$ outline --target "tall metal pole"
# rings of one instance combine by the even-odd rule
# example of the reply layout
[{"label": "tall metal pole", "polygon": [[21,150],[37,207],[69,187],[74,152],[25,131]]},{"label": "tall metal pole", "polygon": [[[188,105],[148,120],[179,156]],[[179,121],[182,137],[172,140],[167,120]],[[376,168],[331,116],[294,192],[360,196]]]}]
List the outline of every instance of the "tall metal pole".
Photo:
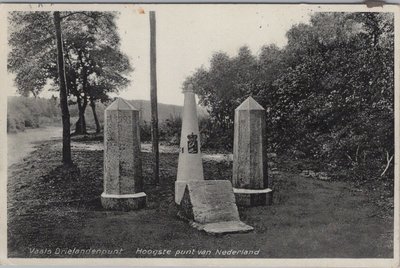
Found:
[{"label": "tall metal pole", "polygon": [[151,89],[150,93],[151,103],[151,131],[152,141],[153,163],[153,181],[158,184],[159,182],[159,146],[158,123],[158,118],[157,95],[157,86],[156,63],[156,20],[154,11],[150,11],[149,15],[150,21],[150,77]]}]

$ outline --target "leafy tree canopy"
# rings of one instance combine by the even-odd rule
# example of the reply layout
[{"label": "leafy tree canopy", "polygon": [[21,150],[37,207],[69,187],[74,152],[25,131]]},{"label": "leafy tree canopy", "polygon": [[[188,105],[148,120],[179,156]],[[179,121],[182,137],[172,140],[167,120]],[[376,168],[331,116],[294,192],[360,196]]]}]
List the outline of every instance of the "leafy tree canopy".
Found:
[{"label": "leafy tree canopy", "polygon": [[[132,71],[128,57],[120,51],[120,41],[115,21],[117,16],[116,12],[61,12],[64,49],[68,90],[74,96],[85,96],[106,101],[108,92],[114,92],[128,85],[129,81],[125,76]],[[15,83],[19,92],[23,95],[27,95],[31,93],[35,96],[41,92],[49,80],[53,82],[55,89],[58,82],[55,40],[51,12],[12,12],[9,16],[9,43],[11,50],[8,59],[8,70],[16,74]]]}]

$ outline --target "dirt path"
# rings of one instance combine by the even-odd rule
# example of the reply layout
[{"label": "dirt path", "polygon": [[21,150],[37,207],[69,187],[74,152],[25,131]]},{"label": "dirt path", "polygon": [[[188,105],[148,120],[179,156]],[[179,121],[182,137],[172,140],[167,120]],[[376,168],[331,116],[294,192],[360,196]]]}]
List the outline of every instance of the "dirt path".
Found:
[{"label": "dirt path", "polygon": [[[103,189],[102,178],[103,153],[100,142],[73,143],[74,162],[79,163],[79,169],[69,174],[58,168],[61,156],[57,141],[51,141],[43,144],[22,162],[12,166],[9,173],[8,198],[8,241],[10,257],[71,257],[69,254],[55,254],[57,249],[75,248],[86,249],[122,249],[120,256],[106,255],[112,257],[154,257],[153,255],[141,254],[139,249],[171,249],[172,255],[155,257],[197,257],[228,258],[233,256],[223,256],[216,254],[217,250],[243,249],[259,251],[259,255],[238,257],[274,258],[393,258],[393,218],[391,213],[380,213],[380,209],[371,200],[371,195],[358,190],[343,182],[320,181],[304,177],[289,171],[282,166],[277,167],[282,171],[274,177],[274,202],[273,206],[240,209],[241,219],[255,228],[255,232],[244,234],[235,234],[218,237],[209,236],[192,228],[186,223],[176,217],[176,209],[173,199],[178,154],[163,152],[160,156],[161,185],[155,187],[151,182],[151,156],[147,151],[143,152],[143,174],[145,181],[145,191],[148,196],[148,207],[144,210],[128,212],[112,212],[103,210],[100,203],[100,195]],[[215,161],[208,159],[204,162],[205,178],[210,179],[230,179],[232,166],[230,161]],[[35,254],[31,249],[51,249],[51,254]],[[178,250],[194,250],[192,254],[173,256]],[[198,252],[202,249],[211,250],[211,255],[204,256]],[[95,255],[76,254],[72,257],[100,257]]]},{"label": "dirt path", "polygon": [[8,166],[9,166],[18,162],[31,153],[34,149],[36,142],[43,142],[48,140],[60,138],[62,134],[62,127],[42,127],[44,128],[31,129],[27,129],[23,132],[19,132],[14,134],[7,134]]},{"label": "dirt path", "polygon": [[[72,149],[79,150],[85,150],[89,151],[104,150],[104,144],[97,142],[86,142],[84,143],[76,142],[71,144]],[[233,161],[233,154],[216,154],[218,153],[213,154],[203,153],[202,157],[204,161],[211,161],[220,162],[229,161]],[[179,154],[179,147],[177,146],[163,145],[159,145],[159,153],[174,154]],[[141,152],[146,153],[152,153],[152,145],[149,143],[141,143]],[[53,144],[53,150],[61,150],[63,144],[57,143]]]}]

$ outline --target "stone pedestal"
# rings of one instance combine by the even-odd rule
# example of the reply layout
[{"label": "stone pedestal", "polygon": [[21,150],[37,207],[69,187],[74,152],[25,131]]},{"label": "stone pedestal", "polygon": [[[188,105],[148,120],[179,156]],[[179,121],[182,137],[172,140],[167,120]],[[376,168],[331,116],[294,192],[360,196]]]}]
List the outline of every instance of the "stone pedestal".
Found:
[{"label": "stone pedestal", "polygon": [[240,205],[240,206],[249,207],[255,206],[270,205],[272,204],[273,191],[269,188],[257,190],[247,189],[234,188],[233,190],[236,198],[236,203]]},{"label": "stone pedestal", "polygon": [[179,205],[183,196],[187,182],[198,181],[204,181],[202,160],[202,156],[200,148],[200,135],[198,126],[197,107],[195,100],[195,95],[190,86],[187,90],[183,91],[184,95],[184,101],[182,125],[180,145],[180,150],[178,164],[177,179],[175,183],[175,203]]},{"label": "stone pedestal", "polygon": [[248,97],[235,111],[234,140],[233,167],[233,174],[232,181],[237,204],[241,206],[254,206],[271,204],[272,200],[272,190],[268,188],[267,164],[266,123],[265,109],[260,105],[251,97]]},{"label": "stone pedestal", "polygon": [[101,196],[101,201],[104,208],[112,210],[133,210],[142,208],[146,206],[146,195],[143,191],[142,171],[140,141],[140,118],[139,111],[129,103],[121,98],[117,98],[105,111],[104,144],[104,191]]},{"label": "stone pedestal", "polygon": [[220,234],[244,232],[248,232],[253,230],[254,228],[240,221],[238,210],[235,202],[235,198],[232,187],[231,182],[226,180],[207,180],[205,181],[190,181],[186,183],[184,194],[180,204],[178,207],[180,216],[190,222],[191,226],[211,234]]},{"label": "stone pedestal", "polygon": [[126,194],[120,195],[106,194],[103,192],[101,196],[101,198],[102,206],[107,209],[114,210],[119,210],[123,211],[136,210],[146,207],[147,195],[143,192],[142,192],[135,194]]}]

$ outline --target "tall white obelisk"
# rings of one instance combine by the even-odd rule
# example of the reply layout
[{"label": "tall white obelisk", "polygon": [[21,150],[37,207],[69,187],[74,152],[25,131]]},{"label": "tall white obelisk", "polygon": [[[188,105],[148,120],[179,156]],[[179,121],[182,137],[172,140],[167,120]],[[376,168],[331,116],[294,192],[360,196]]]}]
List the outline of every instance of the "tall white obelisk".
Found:
[{"label": "tall white obelisk", "polygon": [[195,100],[195,95],[193,91],[192,85],[189,84],[187,88],[183,90],[184,98],[183,116],[182,123],[180,146],[180,150],[178,166],[177,179],[175,183],[175,203],[179,205],[183,196],[187,181],[204,181],[202,160],[202,156],[200,148],[200,136],[198,124],[197,107]]}]

